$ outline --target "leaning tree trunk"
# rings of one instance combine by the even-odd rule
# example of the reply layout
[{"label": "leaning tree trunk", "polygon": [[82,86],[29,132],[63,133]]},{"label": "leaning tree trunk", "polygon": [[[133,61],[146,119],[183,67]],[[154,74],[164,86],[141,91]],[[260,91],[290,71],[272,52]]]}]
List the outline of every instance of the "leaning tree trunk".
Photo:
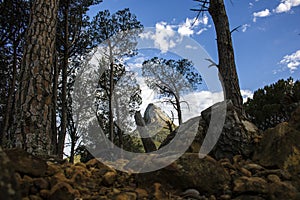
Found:
[{"label": "leaning tree trunk", "polygon": [[236,69],[233,46],[232,45],[231,32],[229,27],[229,23],[223,0],[210,0],[210,5],[208,10],[213,20],[215,27],[217,37],[217,41],[219,61],[218,67],[219,73],[221,77],[224,91],[225,99],[231,100],[236,109],[241,113],[243,112],[243,105],[242,98],[240,90],[238,77]]},{"label": "leaning tree trunk", "polygon": [[41,155],[51,154],[51,128],[52,106],[52,84],[55,47],[55,42],[58,0],[35,0],[32,4],[31,14],[27,33],[22,66],[20,77],[20,87],[18,92],[17,101],[18,116],[17,117],[17,127],[16,134],[21,135],[22,139],[21,144],[24,149],[31,153]]}]

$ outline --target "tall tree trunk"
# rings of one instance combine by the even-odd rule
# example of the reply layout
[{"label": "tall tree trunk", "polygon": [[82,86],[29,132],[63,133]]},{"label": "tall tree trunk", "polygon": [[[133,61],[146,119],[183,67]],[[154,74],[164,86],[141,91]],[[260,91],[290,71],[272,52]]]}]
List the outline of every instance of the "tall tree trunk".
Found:
[{"label": "tall tree trunk", "polygon": [[[1,145],[9,145],[4,143],[8,142],[10,145],[11,143],[11,136],[8,130],[9,130],[11,121],[11,117],[13,114],[13,104],[15,91],[17,76],[17,64],[18,62],[17,49],[19,45],[16,41],[13,45],[13,66],[12,64],[13,72],[12,77],[8,94],[7,105],[5,112],[3,130],[3,136],[2,140],[3,144]],[[9,148],[10,146],[11,145],[7,146]]]},{"label": "tall tree trunk", "polygon": [[49,155],[51,152],[51,136],[52,100],[53,89],[52,87],[53,69],[55,48],[56,26],[57,18],[58,0],[35,0],[32,4],[30,19],[27,33],[22,66],[20,77],[20,86],[17,98],[18,104],[17,128],[16,133],[22,136],[22,145],[28,152],[39,155]]},{"label": "tall tree trunk", "polygon": [[114,65],[112,61],[111,60],[110,67],[110,77],[109,82],[110,80],[109,89],[109,138],[113,143],[114,137],[114,126],[113,117],[114,119],[113,112],[113,98],[114,82]]},{"label": "tall tree trunk", "polygon": [[223,0],[210,0],[210,5],[208,10],[213,20],[215,27],[217,38],[218,53],[219,59],[218,69],[221,76],[221,80],[223,85],[225,98],[231,100],[236,108],[241,114],[243,111],[243,104],[240,89],[238,77],[236,70],[235,60],[234,56],[234,52],[232,44],[231,34],[230,30],[229,23]]},{"label": "tall tree trunk", "polygon": [[57,121],[56,117],[57,106],[58,88],[58,83],[59,79],[60,69],[58,65],[57,54],[55,54],[55,59],[53,68],[54,72],[53,85],[53,95],[52,99],[53,103],[52,112],[52,136],[51,141],[52,153],[53,155],[57,155],[58,154],[57,135],[58,137],[57,126]]},{"label": "tall tree trunk", "polygon": [[69,7],[70,1],[68,0],[66,2],[64,14],[65,27],[64,28],[65,35],[64,36],[64,52],[63,56],[62,73],[62,94],[61,92],[62,107],[61,130],[58,139],[58,156],[59,158],[63,158],[64,145],[65,141],[67,125],[67,114],[68,110],[67,99],[67,83],[68,75],[67,73],[68,69],[69,49],[69,27],[68,29],[69,23],[68,24],[69,14]]}]

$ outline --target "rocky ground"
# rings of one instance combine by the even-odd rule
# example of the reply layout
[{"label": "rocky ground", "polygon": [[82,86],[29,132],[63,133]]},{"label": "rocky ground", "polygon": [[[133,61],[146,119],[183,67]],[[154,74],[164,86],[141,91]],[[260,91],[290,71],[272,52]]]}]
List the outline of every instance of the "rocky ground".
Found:
[{"label": "rocky ground", "polygon": [[[213,200],[217,199],[224,200],[263,200],[300,199],[300,107],[294,113],[290,121],[278,125],[274,128],[267,130],[257,142],[254,137],[255,147],[252,153],[247,155],[243,152],[233,155],[238,149],[231,151],[224,156],[215,150],[213,154],[200,160],[198,154],[193,148],[169,166],[157,171],[141,174],[133,174],[117,171],[104,165],[94,158],[86,163],[79,163],[73,164],[51,158],[43,159],[32,156],[21,150],[16,149],[3,151],[0,148],[0,199],[7,200],[13,199],[32,200],[48,199],[53,200],[99,200],[103,199],[124,200],[147,199],[192,199]],[[248,123],[241,120],[235,127],[239,126],[250,127]],[[197,144],[193,143],[192,147],[196,148]],[[228,125],[225,131],[230,132]],[[242,148],[240,143],[236,148]],[[216,159],[216,154],[221,157]]]}]

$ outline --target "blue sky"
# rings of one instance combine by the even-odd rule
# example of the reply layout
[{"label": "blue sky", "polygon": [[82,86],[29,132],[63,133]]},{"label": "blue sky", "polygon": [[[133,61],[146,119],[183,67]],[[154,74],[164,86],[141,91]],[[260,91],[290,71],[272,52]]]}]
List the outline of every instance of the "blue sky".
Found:
[{"label": "blue sky", "polygon": [[[287,78],[291,76],[295,79],[300,79],[300,4],[300,0],[255,0],[247,1],[225,0],[227,11],[229,18],[231,29],[242,25],[238,32],[233,32],[233,42],[237,67],[241,88],[244,90],[249,90],[253,91],[263,86],[274,82],[281,78]],[[98,11],[108,9],[113,13],[121,9],[130,8],[131,12],[135,14],[145,27],[156,27],[159,23],[167,27],[168,25],[177,32],[180,25],[187,24],[188,20],[193,20],[197,14],[189,10],[192,8],[197,8],[197,2],[189,0],[105,0],[100,4],[92,8],[90,12],[91,16],[95,15]],[[186,26],[191,31],[185,35],[191,37],[204,47],[213,60],[217,61],[217,53],[214,27],[211,19],[208,13],[200,18],[201,23],[197,26],[192,27]]]}]

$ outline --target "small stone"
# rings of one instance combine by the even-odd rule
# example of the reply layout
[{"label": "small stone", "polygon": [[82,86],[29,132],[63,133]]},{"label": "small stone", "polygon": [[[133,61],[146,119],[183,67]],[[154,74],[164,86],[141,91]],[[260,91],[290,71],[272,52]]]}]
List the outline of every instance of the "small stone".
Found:
[{"label": "small stone", "polygon": [[117,200],[136,200],[137,198],[137,197],[136,193],[132,192],[126,192],[119,194],[114,198],[112,199]]},{"label": "small stone", "polygon": [[116,188],[115,188],[113,188],[113,193],[118,194],[122,192],[118,189]]},{"label": "small stone", "polygon": [[75,192],[73,188],[67,183],[63,182],[59,182],[61,183],[58,183],[53,187],[52,188],[49,195],[49,200],[67,199],[74,199],[75,197]]},{"label": "small stone", "polygon": [[234,180],[234,186],[233,191],[239,193],[249,192],[253,192],[261,194],[264,194],[268,192],[268,185],[267,181],[259,177],[246,177],[244,176]]},{"label": "small stone", "polygon": [[240,172],[244,175],[248,177],[251,177],[252,175],[252,173],[248,170],[242,167],[241,169],[240,167]]},{"label": "small stone", "polygon": [[271,175],[267,175],[269,176],[267,177],[269,181],[273,182],[274,183],[278,183],[282,181],[280,179],[277,175],[273,174],[269,174]]},{"label": "small stone", "polygon": [[137,188],[135,190],[136,194],[137,192],[138,198],[139,199],[148,198],[148,193],[145,189]]},{"label": "small stone", "polygon": [[220,198],[222,200],[230,200],[231,198],[231,196],[229,195],[221,195]]},{"label": "small stone", "polygon": [[36,188],[41,189],[48,189],[49,185],[48,181],[43,178],[37,178],[33,180],[33,183]]},{"label": "small stone", "polygon": [[198,198],[200,195],[199,191],[195,189],[188,189],[184,191],[181,195],[183,197]]},{"label": "small stone", "polygon": [[257,164],[253,163],[250,163],[245,165],[242,167],[248,170],[253,171],[251,170],[259,171],[265,169],[263,167]]},{"label": "small stone", "polygon": [[39,192],[40,196],[44,199],[48,199],[50,192],[51,191],[47,190],[44,189]]},{"label": "small stone", "polygon": [[29,196],[30,200],[44,200],[40,197],[35,195],[31,195]]},{"label": "small stone", "polygon": [[107,172],[103,177],[103,183],[108,186],[112,185],[115,181],[117,176],[118,175],[114,172]]},{"label": "small stone", "polygon": [[212,194],[209,198],[209,200],[217,200],[217,198],[213,195]]},{"label": "small stone", "polygon": [[161,184],[159,183],[155,183],[153,184],[154,188],[154,197],[157,199],[163,199],[164,197],[164,195],[162,191],[161,190]]}]

